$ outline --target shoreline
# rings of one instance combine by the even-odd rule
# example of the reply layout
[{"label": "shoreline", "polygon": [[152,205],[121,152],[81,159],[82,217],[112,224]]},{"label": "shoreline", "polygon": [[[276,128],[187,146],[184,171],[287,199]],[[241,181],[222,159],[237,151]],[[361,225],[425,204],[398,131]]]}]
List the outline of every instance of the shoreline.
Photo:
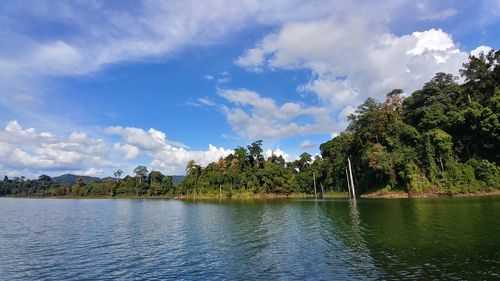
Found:
[{"label": "shoreline", "polygon": [[362,194],[359,198],[374,199],[403,199],[408,198],[406,199],[421,198],[444,198],[449,197],[447,198],[460,197],[470,197],[493,196],[500,195],[500,189],[496,189],[491,191],[482,191],[474,193],[445,193],[433,191],[424,193],[410,193],[399,191],[391,191],[387,192],[381,191],[377,191],[369,193]]},{"label": "shoreline", "polygon": [[324,198],[328,199],[339,198],[348,198],[348,193],[335,193],[325,194],[324,196],[309,194],[294,193],[290,194],[279,194],[271,193],[267,194],[263,193],[259,194],[243,193],[233,195],[229,199],[224,193],[221,197],[217,194],[212,194],[196,195],[196,198],[192,195],[187,196],[185,195],[179,195],[172,198],[172,199],[181,200],[206,199],[234,200],[244,200],[263,199],[263,200],[270,199],[268,200],[277,199],[305,199]]},{"label": "shoreline", "polygon": [[[208,199],[213,200],[217,199],[222,200],[267,200],[290,199],[349,199],[348,193],[336,192],[331,192],[324,195],[318,194],[319,195],[297,193],[287,194],[276,194],[272,193],[268,194],[237,193],[230,197],[225,194],[221,196],[218,194],[200,194],[195,196],[191,195],[155,196],[91,196],[85,197],[75,196],[66,196],[62,197],[52,196],[0,196],[0,198],[13,198],[36,199],[123,199],[164,200],[185,200]],[[451,194],[447,193],[432,192],[422,193],[410,193],[398,191],[376,191],[360,195],[357,199],[395,199],[436,198],[471,197],[494,196],[500,196],[500,190],[496,189],[491,191],[483,191],[475,193],[455,193]]]}]

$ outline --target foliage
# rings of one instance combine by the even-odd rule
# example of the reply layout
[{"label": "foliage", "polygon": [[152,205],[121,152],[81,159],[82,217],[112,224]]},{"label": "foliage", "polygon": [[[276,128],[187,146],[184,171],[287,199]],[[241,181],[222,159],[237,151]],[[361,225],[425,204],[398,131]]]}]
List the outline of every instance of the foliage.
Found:
[{"label": "foliage", "polygon": [[140,180],[134,177],[127,176],[123,179],[110,179],[85,183],[82,177],[78,178],[75,184],[71,185],[55,183],[48,175],[41,175],[37,180],[27,180],[23,178],[15,178],[11,180],[5,177],[4,181],[0,181],[0,196],[43,197],[48,196],[65,197],[69,196],[76,197],[111,197],[116,196],[121,197],[144,196],[172,196],[175,192],[175,187],[173,184],[171,176],[166,176],[158,171],[152,171]]},{"label": "foliage", "polygon": [[287,162],[282,156],[272,155],[266,160],[263,155],[262,140],[258,140],[245,147],[241,146],[235,148],[233,153],[203,167],[191,160],[186,167],[186,176],[177,188],[172,183],[172,178],[157,171],[148,172],[147,167],[139,165],[134,171],[136,176],[120,179],[122,171],[118,170],[114,173],[115,179],[87,184],[81,179],[72,186],[55,184],[48,176],[42,175],[36,180],[27,180],[23,178],[10,179],[6,177],[0,183],[0,195],[38,196],[135,196],[194,195],[216,195],[230,197],[235,193],[271,193],[288,194],[293,193],[308,194],[319,193],[322,188],[326,192],[347,192],[347,158],[351,160],[357,194],[376,189],[397,190],[413,193],[434,191],[442,193],[473,192],[500,188],[500,69],[500,51],[491,51],[478,57],[471,57],[460,72],[466,82],[460,85],[452,75],[439,72],[419,90],[406,97],[402,90],[396,89],[388,93],[384,102],[379,102],[372,98],[366,99],[349,118],[349,126],[336,137],[320,145],[321,156],[314,157],[304,152],[297,161]]}]

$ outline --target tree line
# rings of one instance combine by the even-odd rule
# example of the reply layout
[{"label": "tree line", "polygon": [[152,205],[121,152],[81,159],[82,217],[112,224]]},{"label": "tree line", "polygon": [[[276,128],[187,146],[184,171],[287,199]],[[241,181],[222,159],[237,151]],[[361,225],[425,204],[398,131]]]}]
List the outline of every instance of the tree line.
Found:
[{"label": "tree line", "polygon": [[235,192],[268,193],[300,193],[313,194],[322,189],[328,191],[347,192],[347,158],[351,160],[355,187],[358,194],[376,190],[401,191],[412,193],[452,193],[485,191],[500,188],[500,62],[500,51],[493,50],[488,53],[470,57],[459,72],[464,80],[463,84],[457,83],[458,78],[450,74],[438,73],[420,89],[406,97],[401,89],[394,89],[387,94],[385,100],[380,102],[372,98],[367,99],[350,115],[348,128],[336,137],[320,145],[321,157],[312,158],[308,153],[302,154],[298,160],[286,163],[282,157],[274,155],[265,160],[262,154],[262,141],[256,141],[246,147],[237,147],[234,153],[204,167],[190,161],[187,168],[187,176],[178,189],[184,194],[194,193],[198,194],[219,193],[231,194]]},{"label": "tree line", "polygon": [[500,188],[500,173],[498,164],[500,160],[500,51],[496,50],[476,57],[471,56],[460,71],[465,83],[460,85],[452,75],[438,72],[434,78],[405,99],[402,90],[397,89],[389,92],[382,103],[370,98],[364,101],[349,118],[350,123],[346,130],[337,137],[321,145],[320,149],[326,165],[328,185],[340,190],[345,190],[345,166],[347,157],[351,158],[360,192],[383,188],[391,190],[395,189],[415,193],[434,191],[440,193],[472,192]]},{"label": "tree line", "polygon": [[16,177],[10,180],[6,175],[3,181],[0,181],[0,196],[46,197],[50,196],[61,197],[141,197],[164,196],[169,197],[175,195],[175,187],[173,183],[172,176],[167,176],[158,171],[148,171],[147,167],[140,165],[134,169],[135,176],[128,176],[120,178],[123,173],[123,170],[117,170],[114,174],[115,178],[110,178],[100,181],[85,182],[83,178],[79,177],[74,184],[63,184],[55,182],[52,178],[46,175],[42,175],[35,179],[31,180],[23,177]]},{"label": "tree line", "polygon": [[460,85],[452,74],[438,73],[420,89],[407,96],[400,88],[390,91],[383,102],[368,97],[349,117],[349,126],[336,137],[320,145],[320,155],[314,157],[304,152],[298,160],[287,162],[282,156],[272,155],[265,160],[261,139],[248,145],[235,148],[233,153],[203,167],[192,160],[186,165],[186,178],[177,186],[173,185],[172,178],[157,171],[149,172],[145,166],[139,166],[134,170],[135,176],[127,176],[121,180],[122,170],[115,171],[115,178],[106,181],[87,183],[80,180],[73,185],[62,185],[54,183],[48,176],[42,175],[36,180],[17,178],[0,180],[0,195],[43,196],[135,196],[222,195],[229,197],[236,193],[313,194],[323,192],[347,192],[347,160],[351,160],[353,179],[357,194],[378,190],[401,191],[412,193],[450,193],[486,191],[500,188],[500,51],[493,50],[488,53],[470,57],[459,72],[465,82]]}]

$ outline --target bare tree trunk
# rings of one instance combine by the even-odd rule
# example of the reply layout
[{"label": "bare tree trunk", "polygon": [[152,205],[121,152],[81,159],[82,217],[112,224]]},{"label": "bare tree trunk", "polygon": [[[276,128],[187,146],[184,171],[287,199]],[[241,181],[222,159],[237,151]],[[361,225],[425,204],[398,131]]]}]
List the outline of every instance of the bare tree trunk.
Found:
[{"label": "bare tree trunk", "polygon": [[443,157],[439,156],[439,159],[441,167],[442,172],[444,172],[444,167],[443,163],[442,158]]},{"label": "bare tree trunk", "polygon": [[313,171],[313,178],[314,190],[315,198],[317,198],[316,182],[315,178],[315,174]]},{"label": "bare tree trunk", "polygon": [[352,170],[350,158],[348,158],[348,165],[349,169],[350,177],[352,192],[352,197],[355,198],[356,198],[354,182],[352,172]]},{"label": "bare tree trunk", "polygon": [[348,169],[346,168],[345,170],[347,183],[348,189],[349,198],[351,198],[352,197],[351,192],[351,188],[349,178]]}]

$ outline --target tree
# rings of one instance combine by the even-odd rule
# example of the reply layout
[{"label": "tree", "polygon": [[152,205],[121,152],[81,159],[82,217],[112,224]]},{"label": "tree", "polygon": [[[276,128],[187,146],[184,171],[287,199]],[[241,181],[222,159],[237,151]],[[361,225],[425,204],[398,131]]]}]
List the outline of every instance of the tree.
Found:
[{"label": "tree", "polygon": [[312,157],[309,153],[305,152],[301,154],[299,160],[297,160],[297,166],[298,166],[300,170],[302,170],[308,167],[309,167],[310,162],[312,162]]},{"label": "tree", "polygon": [[142,165],[138,165],[133,171],[136,175],[137,179],[138,177],[141,183],[142,181],[142,179],[146,177],[148,174],[148,172],[147,167],[146,167]]},{"label": "tree", "polygon": [[257,168],[261,166],[261,165],[264,161],[262,154],[263,153],[262,144],[262,140],[259,140],[255,141],[250,145],[247,146],[247,148],[254,164]]},{"label": "tree", "polygon": [[219,189],[221,189],[221,186],[224,182],[225,181],[228,174],[228,164],[224,158],[223,160],[222,156],[218,161],[217,166],[218,171],[221,175],[219,183]]},{"label": "tree", "polygon": [[195,181],[194,194],[196,197],[196,193],[198,185],[198,181],[201,174],[202,170],[201,166],[197,164],[196,163],[194,160],[190,160],[187,165],[186,170],[188,173],[189,174],[194,173],[195,177]]},{"label": "tree", "polygon": [[121,176],[123,173],[124,172],[120,169],[119,169],[114,172],[114,176],[117,178],[121,178]]},{"label": "tree", "polygon": [[151,187],[153,187],[156,185],[160,184],[164,176],[161,172],[152,170],[149,174],[148,177],[149,178]]},{"label": "tree", "polygon": [[[314,190],[314,178],[318,185],[327,189],[347,192],[347,159],[350,159],[357,193],[380,189],[397,190],[413,193],[432,191],[439,193],[470,192],[483,191],[500,188],[500,83],[500,51],[493,51],[471,58],[461,71],[465,84],[458,84],[454,75],[438,73],[422,87],[409,95],[403,95],[401,88],[390,91],[382,103],[370,97],[359,105],[354,113],[350,115],[347,129],[334,138],[320,145],[321,157],[303,153],[298,160],[291,162],[273,154],[265,160],[261,140],[234,149],[234,153],[202,167],[193,160],[186,164],[186,176],[177,189],[173,187],[172,178],[162,175],[160,171],[152,171],[148,174],[146,167],[140,165],[134,170],[136,177],[127,176],[122,180],[84,183],[80,178],[72,188],[54,183],[47,175],[42,175],[36,180],[27,180],[17,176],[12,180],[6,177],[0,183],[0,195],[19,196],[63,196],[72,193],[77,196],[116,194],[130,195],[135,194],[163,195],[169,192],[178,193],[194,188],[194,194],[201,191],[210,193],[221,192],[230,180],[228,198],[232,195],[234,186],[241,192],[288,194],[292,192],[311,194]],[[113,175],[120,177],[119,170]]]},{"label": "tree", "polygon": [[43,174],[38,177],[38,181],[45,183],[50,183],[52,182],[52,178],[49,176]]}]

